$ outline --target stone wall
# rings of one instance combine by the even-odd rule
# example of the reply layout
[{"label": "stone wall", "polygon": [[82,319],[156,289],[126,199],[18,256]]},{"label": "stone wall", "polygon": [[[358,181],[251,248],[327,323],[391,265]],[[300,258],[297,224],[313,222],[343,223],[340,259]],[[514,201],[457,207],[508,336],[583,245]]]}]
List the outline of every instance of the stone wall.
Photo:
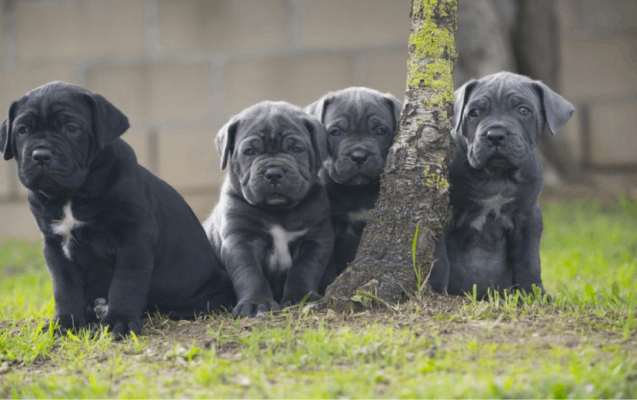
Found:
[{"label": "stone wall", "polygon": [[[101,93],[128,115],[132,126],[123,138],[133,146],[141,163],[180,191],[200,218],[204,218],[214,205],[222,176],[213,136],[229,117],[259,100],[285,100],[304,107],[328,91],[359,84],[404,97],[406,49],[409,32],[409,0],[3,0],[0,21],[0,109],[8,110],[10,103],[33,88],[53,80],[71,82]],[[583,163],[602,172],[614,190],[632,190],[631,173],[637,163],[637,136],[634,129],[637,116],[637,78],[636,31],[637,9],[634,2],[617,0],[559,1],[563,26],[563,93],[584,110],[567,131]],[[0,162],[0,236],[40,237],[26,203],[26,191],[17,181],[14,162]]]}]

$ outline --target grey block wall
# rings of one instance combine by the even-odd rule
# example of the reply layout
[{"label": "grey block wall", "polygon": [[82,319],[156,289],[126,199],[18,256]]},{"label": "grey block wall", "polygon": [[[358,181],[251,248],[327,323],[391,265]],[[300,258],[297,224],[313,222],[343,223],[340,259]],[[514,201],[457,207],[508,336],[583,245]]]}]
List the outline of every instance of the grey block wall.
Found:
[{"label": "grey block wall", "polygon": [[[0,21],[0,109],[8,110],[10,103],[33,88],[53,80],[68,81],[102,93],[129,116],[132,127],[123,137],[135,150],[141,163],[181,192],[200,218],[204,218],[216,202],[218,188],[223,178],[214,141],[215,134],[228,118],[247,106],[262,100],[284,100],[304,106],[328,91],[359,84],[404,97],[406,52],[409,33],[409,0],[3,0]],[[605,185],[616,191],[634,191],[633,166],[637,164],[637,135],[634,128],[637,109],[636,3],[617,0],[560,0],[563,35],[563,91],[566,97],[586,109],[586,121],[571,124],[567,132],[582,162],[599,169]],[[11,235],[36,239],[40,236],[26,204],[26,192],[17,180],[14,162],[0,162],[0,240]]]}]

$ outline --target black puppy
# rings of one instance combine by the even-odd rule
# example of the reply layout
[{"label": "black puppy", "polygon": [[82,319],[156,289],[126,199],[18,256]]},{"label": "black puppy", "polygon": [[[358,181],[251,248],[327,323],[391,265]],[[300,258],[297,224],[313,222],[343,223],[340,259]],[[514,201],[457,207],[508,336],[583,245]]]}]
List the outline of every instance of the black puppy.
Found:
[{"label": "black puppy", "polygon": [[455,93],[454,126],[453,136],[457,144],[449,171],[449,178],[451,185],[450,199],[453,210],[452,221],[435,252],[436,262],[429,282],[435,291],[458,295],[472,291],[473,285],[477,286],[478,297],[484,297],[488,290],[520,289],[531,293],[532,284],[544,291],[542,284],[539,251],[543,222],[538,200],[543,179],[536,143],[545,125],[554,134],[566,124],[574,112],[573,106],[542,83],[519,75],[503,72],[468,82]]},{"label": "black puppy", "polygon": [[222,187],[220,201],[204,225],[215,250],[229,272],[239,302],[233,311],[234,316],[251,317],[299,303],[307,296],[309,301],[319,300],[318,287],[330,255],[334,239],[329,217],[329,204],[325,191],[317,176],[324,156],[324,129],[318,120],[304,113],[302,109],[283,102],[263,102],[248,108],[230,120],[219,132],[216,138],[216,144],[221,156],[221,168],[225,169],[229,160],[230,168]]},{"label": "black puppy", "polygon": [[31,91],[11,105],[7,118],[2,125],[2,146],[5,160],[16,159],[20,181],[29,189],[28,198],[30,208],[43,235],[44,256],[52,278],[56,309],[54,317],[62,330],[82,327],[95,316],[91,306],[97,300],[100,323],[110,329],[116,337],[132,332],[140,333],[142,315],[145,310],[169,313],[174,317],[189,317],[231,305],[233,295],[228,277],[218,262],[199,222],[183,198],[171,187],[138,164],[133,149],[119,137],[129,128],[128,118],[103,97],[80,87],[61,82],[52,82]]},{"label": "black puppy", "polygon": [[387,155],[392,144],[399,116],[402,109],[402,103],[394,97],[368,88],[354,87],[328,94],[306,108],[307,112],[317,118],[324,124],[327,134],[325,139],[329,156],[324,163],[321,178],[326,187],[331,206],[332,222],[335,233],[335,241],[332,260],[321,283],[321,292],[354,260],[363,230],[367,223],[370,211],[374,206],[380,191],[379,181]]}]

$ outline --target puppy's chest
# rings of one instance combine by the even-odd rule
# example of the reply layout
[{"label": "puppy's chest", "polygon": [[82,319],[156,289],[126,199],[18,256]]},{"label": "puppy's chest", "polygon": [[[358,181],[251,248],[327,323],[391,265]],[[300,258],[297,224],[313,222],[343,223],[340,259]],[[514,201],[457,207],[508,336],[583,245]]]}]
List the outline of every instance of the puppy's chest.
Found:
[{"label": "puppy's chest", "polygon": [[62,250],[67,259],[72,260],[74,247],[77,245],[77,234],[79,229],[87,224],[87,222],[79,220],[73,213],[73,206],[71,201],[68,201],[63,207],[58,219],[51,220],[49,226],[51,232],[60,237]]},{"label": "puppy's chest", "polygon": [[292,266],[293,258],[298,252],[300,243],[303,236],[307,234],[308,229],[294,230],[287,230],[279,224],[271,224],[267,230],[267,235],[269,239],[269,245],[266,250],[266,257],[265,264],[269,272],[273,274],[278,274],[286,271]]},{"label": "puppy's chest", "polygon": [[350,235],[359,236],[362,232],[367,223],[371,217],[371,209],[361,208],[353,208],[348,210],[342,210],[332,215],[332,223],[334,231],[338,235]]},{"label": "puppy's chest", "polygon": [[332,216],[331,219],[334,230],[337,235],[352,235],[359,236],[371,217],[371,210],[373,209],[375,200],[377,196],[350,196],[342,195],[338,196],[332,195],[330,199],[331,211]]},{"label": "puppy's chest", "polygon": [[[91,217],[78,211],[72,201],[68,201],[62,208],[58,215],[49,221],[49,231],[59,238],[59,242],[64,256],[69,260],[74,261],[78,261],[78,256],[83,259],[88,255],[93,262],[96,256],[99,260],[106,261],[109,246],[95,246],[103,241],[99,240],[101,230],[95,224]],[[95,250],[100,248],[107,253],[101,252]]]},{"label": "puppy's chest", "polygon": [[454,228],[463,230],[469,234],[486,236],[493,235],[499,236],[506,231],[513,229],[513,224],[512,215],[516,205],[515,198],[512,193],[502,192],[489,195],[471,198],[469,203],[456,207],[454,218],[455,220]]}]

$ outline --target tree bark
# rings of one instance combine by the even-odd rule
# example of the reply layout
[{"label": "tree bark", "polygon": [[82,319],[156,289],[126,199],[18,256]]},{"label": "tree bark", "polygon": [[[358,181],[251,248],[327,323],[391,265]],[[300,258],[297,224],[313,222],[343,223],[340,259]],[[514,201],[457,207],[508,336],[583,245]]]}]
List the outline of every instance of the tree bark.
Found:
[{"label": "tree bark", "polygon": [[450,160],[453,143],[450,133],[454,99],[452,75],[457,56],[454,37],[457,25],[457,0],[411,0],[411,33],[408,52],[407,87],[404,104],[395,139],[388,156],[381,182],[380,196],[372,213],[372,217],[363,233],[356,259],[327,289],[325,302],[328,307],[344,312],[357,307],[351,298],[361,291],[371,293],[383,303],[396,304],[405,300],[417,291],[417,281],[412,261],[412,242],[418,225],[419,231],[416,249],[416,263],[421,266],[421,276],[426,277],[434,263],[433,252],[445,226],[450,219],[449,186],[447,179],[447,166]]}]

